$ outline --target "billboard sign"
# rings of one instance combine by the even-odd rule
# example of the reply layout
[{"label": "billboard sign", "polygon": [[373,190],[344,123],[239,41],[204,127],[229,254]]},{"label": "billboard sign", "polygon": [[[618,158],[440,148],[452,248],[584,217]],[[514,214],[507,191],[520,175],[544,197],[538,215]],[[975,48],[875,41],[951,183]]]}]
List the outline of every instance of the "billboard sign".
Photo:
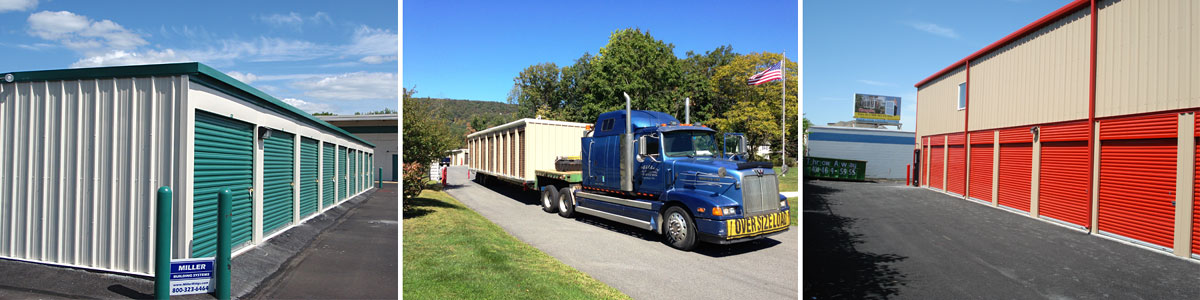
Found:
[{"label": "billboard sign", "polygon": [[854,117],[858,123],[862,123],[892,125],[900,125],[900,113],[901,97],[864,94],[856,93],[854,99]]}]

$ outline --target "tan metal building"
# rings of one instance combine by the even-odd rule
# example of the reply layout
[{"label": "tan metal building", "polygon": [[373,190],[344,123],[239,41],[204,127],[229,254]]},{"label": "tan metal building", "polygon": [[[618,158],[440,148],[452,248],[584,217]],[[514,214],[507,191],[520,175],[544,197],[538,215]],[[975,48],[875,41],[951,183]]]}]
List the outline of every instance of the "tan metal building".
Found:
[{"label": "tan metal building", "polygon": [[1200,20],[1200,3],[1186,0],[1076,0],[917,83],[917,140],[913,154],[921,186],[1068,227],[1183,257],[1200,258],[1200,210],[1197,206],[1197,134],[1196,112],[1200,110],[1200,53],[1193,45],[1200,34],[1194,20]]},{"label": "tan metal building", "polygon": [[535,178],[534,170],[553,170],[555,166],[555,158],[563,156],[579,156],[581,152],[581,138],[585,132],[585,127],[591,124],[525,118],[470,134],[467,138],[468,169],[477,176],[479,174],[519,184],[532,184]]}]

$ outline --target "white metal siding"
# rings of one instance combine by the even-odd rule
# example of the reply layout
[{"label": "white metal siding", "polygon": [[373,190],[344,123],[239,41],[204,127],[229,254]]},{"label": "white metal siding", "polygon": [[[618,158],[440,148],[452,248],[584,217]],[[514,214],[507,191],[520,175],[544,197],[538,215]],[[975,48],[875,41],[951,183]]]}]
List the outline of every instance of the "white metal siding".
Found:
[{"label": "white metal siding", "polygon": [[[912,163],[912,144],[891,144],[841,141],[819,140],[810,138],[808,142],[809,156],[867,161],[866,178],[880,178],[901,179],[906,177],[907,166]],[[809,133],[823,132],[845,134],[906,137],[910,138],[914,137],[914,132],[878,133],[862,133],[853,131],[824,129],[812,127]]]},{"label": "white metal siding", "polygon": [[0,249],[0,257],[141,274],[151,273],[154,241],[154,199],[157,188],[163,185],[180,186],[175,148],[176,128],[183,76],[28,82],[0,84],[0,181]]}]

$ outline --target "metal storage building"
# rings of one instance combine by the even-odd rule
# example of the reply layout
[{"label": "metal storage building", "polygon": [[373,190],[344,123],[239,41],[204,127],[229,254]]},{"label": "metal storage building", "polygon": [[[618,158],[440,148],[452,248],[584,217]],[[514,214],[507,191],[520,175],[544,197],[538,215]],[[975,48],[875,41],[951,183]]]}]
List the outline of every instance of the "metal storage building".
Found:
[{"label": "metal storage building", "polygon": [[1200,188],[1197,164],[1199,124],[1195,116],[1200,106],[1200,51],[1193,44],[1200,32],[1194,20],[1200,20],[1200,4],[1186,0],[1076,0],[915,84],[918,91],[916,156],[920,166],[923,186],[1039,219],[1179,256],[1200,259],[1200,211],[1195,204]]},{"label": "metal storage building", "polygon": [[532,184],[535,178],[535,170],[555,170],[555,157],[581,155],[581,139],[584,135],[586,126],[592,124],[525,118],[467,135],[468,168],[472,172],[519,184]]},{"label": "metal storage building", "polygon": [[[225,187],[234,191],[233,242],[236,255],[370,187],[364,184],[369,169],[342,168],[349,163],[369,156],[375,146],[199,62],[168,64],[4,73],[0,88],[0,257],[11,259],[152,276],[155,239],[155,191],[162,185],[173,189],[172,257],[176,258],[205,257],[215,254],[216,193]],[[347,183],[356,183],[338,198],[328,191],[335,185],[345,188]],[[334,146],[349,152],[333,153]]]},{"label": "metal storage building", "polygon": [[911,147],[915,141],[914,132],[882,129],[826,126],[809,126],[807,150],[811,156],[818,157],[867,161],[865,176],[869,178],[904,179],[906,175],[906,170],[912,162]]},{"label": "metal storage building", "polygon": [[375,172],[379,167],[383,169],[381,176],[386,181],[398,181],[399,151],[398,147],[399,135],[399,114],[368,114],[366,115],[346,115],[318,116],[321,120],[338,127],[368,142],[376,145],[375,152],[378,156],[371,155],[370,163],[374,163]]}]

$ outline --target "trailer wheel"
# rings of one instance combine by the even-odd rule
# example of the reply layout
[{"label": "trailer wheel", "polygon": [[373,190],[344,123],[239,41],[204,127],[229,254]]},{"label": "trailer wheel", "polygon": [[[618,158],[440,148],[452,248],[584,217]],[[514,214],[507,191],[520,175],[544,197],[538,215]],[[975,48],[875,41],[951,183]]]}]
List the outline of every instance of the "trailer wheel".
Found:
[{"label": "trailer wheel", "polygon": [[558,190],[551,185],[547,185],[542,188],[541,197],[541,203],[542,209],[546,212],[553,213],[558,210]]},{"label": "trailer wheel", "polygon": [[558,205],[558,214],[562,217],[567,218],[571,218],[574,214],[574,196],[569,187],[565,187],[559,190]]},{"label": "trailer wheel", "polygon": [[677,249],[687,251],[693,249],[696,243],[696,229],[693,220],[687,212],[678,206],[672,206],[666,210],[663,223],[663,232],[665,241],[671,246]]}]

